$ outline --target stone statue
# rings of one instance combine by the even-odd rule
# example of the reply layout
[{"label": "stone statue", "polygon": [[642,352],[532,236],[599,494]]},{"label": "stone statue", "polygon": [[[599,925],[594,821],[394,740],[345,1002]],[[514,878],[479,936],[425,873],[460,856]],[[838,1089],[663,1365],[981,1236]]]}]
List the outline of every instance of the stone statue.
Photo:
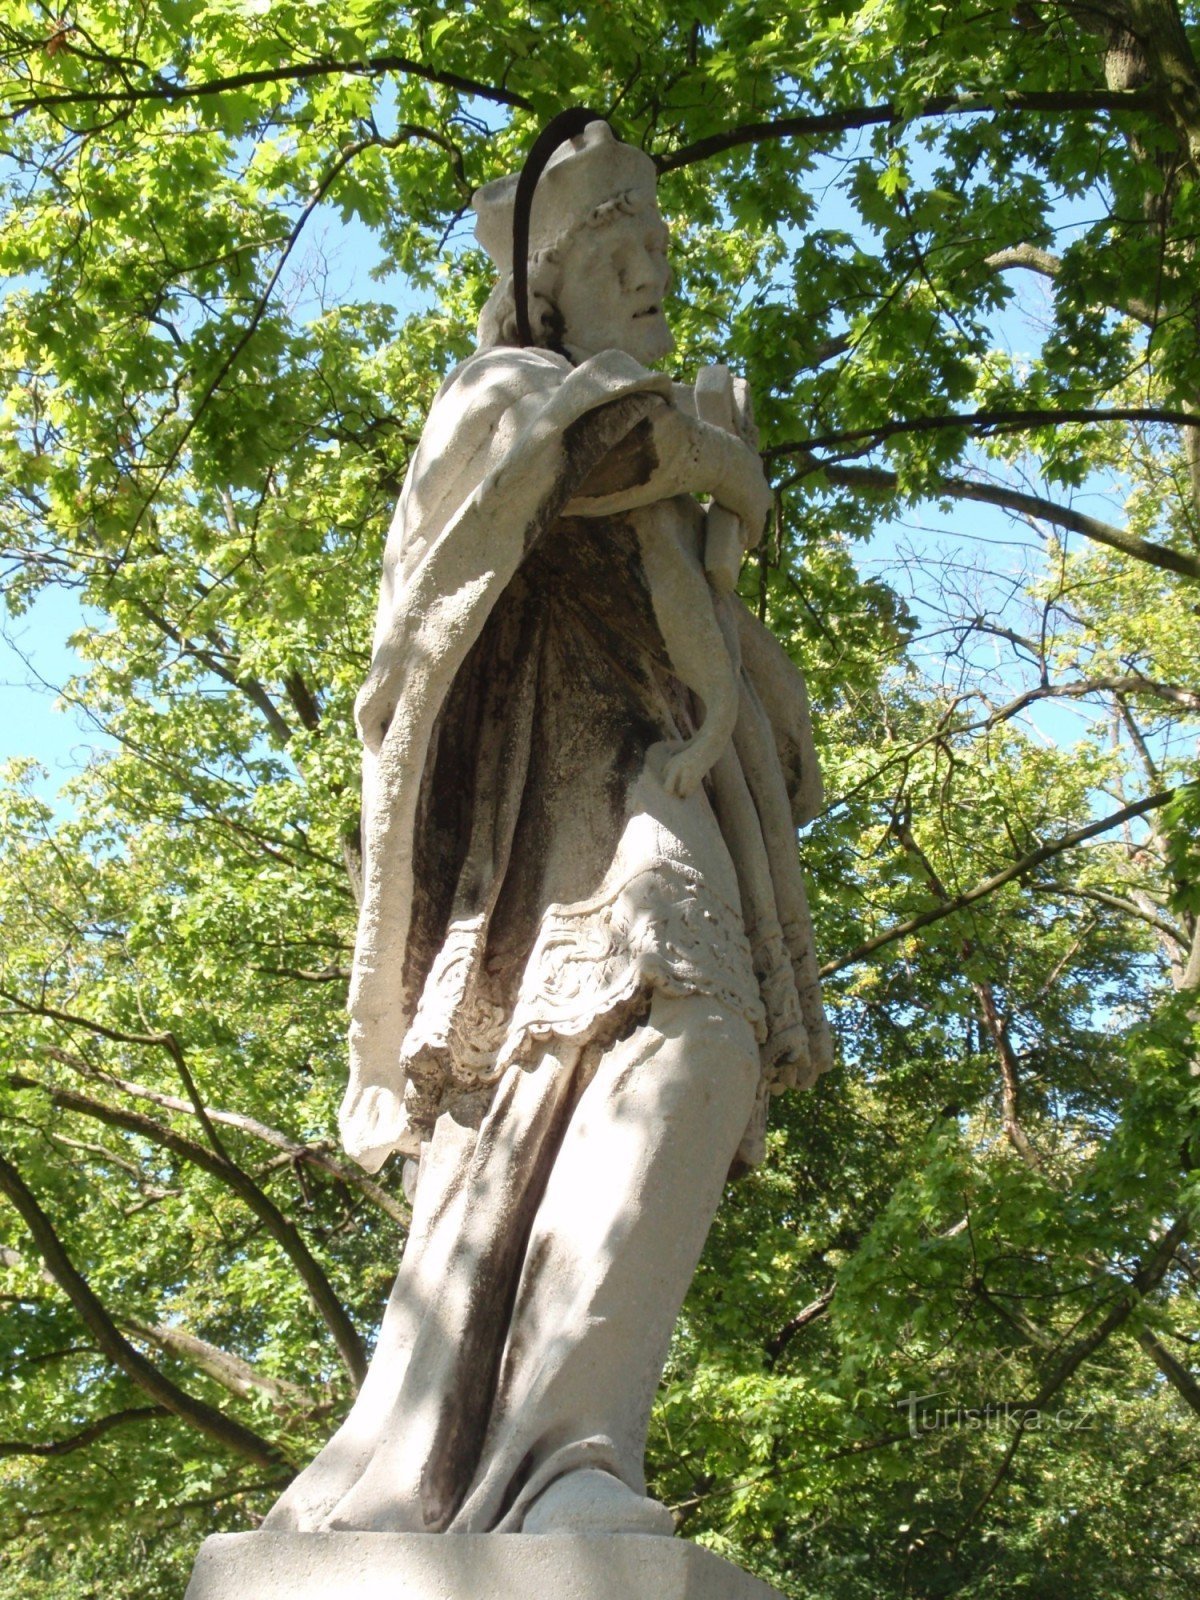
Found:
[{"label": "stone statue", "polygon": [[477,235],[500,275],[480,322],[478,350],[442,384],[413,460],[387,543],[371,669],[356,706],[364,747],[364,884],[351,996],[351,1080],[340,1118],[345,1147],[372,1172],[398,1151],[415,1183],[412,1227],[368,1376],[346,1423],[269,1514],[267,1532],[673,1532],[670,1512],[646,1495],[642,1458],[650,1408],[676,1317],[732,1164],[758,1158],[769,1092],[812,1079],[831,1059],[794,831],[820,806],[820,788],[802,679],[779,646],[731,592],[742,543],[756,540],[770,505],[743,386],[715,367],[687,389],[652,369],[673,347],[662,307],[670,279],[652,161],[595,119],[556,146],[533,190],[526,271],[513,271],[518,179],[501,179],[476,193]]}]

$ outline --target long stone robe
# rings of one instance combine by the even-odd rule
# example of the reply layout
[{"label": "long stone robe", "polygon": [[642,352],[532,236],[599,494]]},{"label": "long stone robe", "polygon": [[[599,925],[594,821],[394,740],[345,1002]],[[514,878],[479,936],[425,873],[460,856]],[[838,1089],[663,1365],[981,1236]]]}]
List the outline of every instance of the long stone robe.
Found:
[{"label": "long stone robe", "polygon": [[[500,349],[478,353],[451,375],[434,403],[388,538],[375,641],[376,661],[394,686],[387,721],[364,731],[364,887],[351,990],[351,1076],[340,1119],[345,1148],[372,1171],[395,1149],[414,1156],[440,1112],[460,1096],[485,1092],[513,1061],[531,1062],[547,1037],[586,1043],[616,1037],[652,991],[712,993],[751,1021],[763,1050],[763,1090],[811,1081],[831,1060],[794,834],[821,801],[803,680],[780,647],[737,599],[725,599],[725,629],[742,658],[736,739],[702,795],[673,801],[656,777],[665,743],[691,732],[694,712],[665,655],[638,557],[637,515],[587,516],[586,488],[603,489],[604,463],[625,450],[637,468],[640,423],[672,397],[671,383],[612,350],[575,367],[549,351]],[[688,496],[677,500],[680,538],[698,547],[702,513]],[[762,1098],[745,1152],[751,1156],[763,1115]]]},{"label": "long stone robe", "polygon": [[[821,796],[802,680],[782,650],[738,600],[719,601],[741,688],[735,739],[702,788],[684,800],[665,791],[661,769],[672,744],[694,731],[695,707],[671,669],[640,560],[641,513],[588,514],[654,472],[652,413],[677,399],[669,382],[615,351],[573,367],[546,351],[497,349],[470,358],[443,385],[415,456],[387,545],[369,697],[364,702],[364,887],[351,998],[352,1074],[340,1121],[347,1150],[373,1171],[392,1150],[421,1157],[413,1224],[366,1384],[345,1424],[270,1514],[268,1528],[513,1531],[547,1483],[581,1466],[601,1467],[640,1494],[646,1421],[668,1339],[734,1154],[755,1159],[770,1089],[812,1079],[830,1060],[795,835]],[[687,495],[672,500],[674,532],[699,566],[704,511]]]}]

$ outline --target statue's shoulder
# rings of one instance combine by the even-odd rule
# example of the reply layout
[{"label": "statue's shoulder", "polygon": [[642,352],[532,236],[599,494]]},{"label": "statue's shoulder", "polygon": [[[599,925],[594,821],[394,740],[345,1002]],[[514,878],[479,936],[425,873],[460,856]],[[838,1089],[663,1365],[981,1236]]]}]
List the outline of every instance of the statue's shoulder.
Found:
[{"label": "statue's shoulder", "polygon": [[552,398],[573,369],[565,358],[540,349],[497,347],[477,352],[451,371],[436,394],[411,463],[390,541],[398,539],[410,549],[419,538],[412,530],[441,525],[448,516],[496,466],[519,437],[524,424]]},{"label": "statue's shoulder", "polygon": [[604,350],[575,365],[563,355],[545,349],[498,346],[476,352],[447,375],[431,407],[427,432],[442,439],[448,430],[471,432],[481,425],[490,432],[500,431],[499,418],[510,412],[510,423],[529,419],[561,391],[566,412],[578,414],[609,401],[634,392],[658,393],[669,399],[673,388],[669,376],[643,368],[633,357],[617,349]]},{"label": "statue's shoulder", "polygon": [[431,412],[448,407],[483,414],[506,410],[532,394],[549,395],[560,386],[573,369],[570,361],[557,353],[541,349],[500,346],[478,351],[451,371],[439,389]]}]

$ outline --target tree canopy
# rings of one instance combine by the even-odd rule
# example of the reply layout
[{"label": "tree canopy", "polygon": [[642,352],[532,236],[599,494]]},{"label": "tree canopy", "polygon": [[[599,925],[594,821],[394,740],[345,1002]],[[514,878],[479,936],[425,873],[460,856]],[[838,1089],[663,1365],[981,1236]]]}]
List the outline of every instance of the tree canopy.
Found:
[{"label": "tree canopy", "polygon": [[357,861],[357,757],[349,708],[366,665],[378,564],[389,513],[436,386],[470,347],[490,273],[469,232],[472,188],[516,166],[541,125],[568,103],[592,104],[655,157],[674,234],[676,370],[723,359],[751,379],[777,511],[741,589],[805,668],[818,717],[828,804],[802,841],[841,1060],[816,1091],[777,1102],[768,1164],[731,1186],[679,1328],[653,1422],[649,1471],[684,1532],[739,1560],[797,1600],[1079,1593],[1185,1600],[1200,1581],[1196,993],[1200,980],[1200,271],[1200,6],[1171,0],[876,0],[864,5],[474,3],[451,11],[362,0],[101,0],[74,8],[0,4],[1,495],[6,606],[16,616],[52,587],[78,603],[80,669],[62,696],[104,736],[62,804],[18,761],[0,791],[0,1266],[1,1595],[173,1597],[205,1532],[250,1526],[343,1414],[363,1371],[409,1216],[397,1173],[367,1179],[334,1146]]}]

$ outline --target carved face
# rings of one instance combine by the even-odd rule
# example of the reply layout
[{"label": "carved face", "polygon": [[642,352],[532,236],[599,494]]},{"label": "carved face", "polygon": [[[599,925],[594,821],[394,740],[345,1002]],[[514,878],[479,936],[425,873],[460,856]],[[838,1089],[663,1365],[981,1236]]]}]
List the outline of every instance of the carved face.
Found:
[{"label": "carved face", "polygon": [[622,213],[599,226],[578,230],[563,251],[555,300],[564,324],[563,344],[579,359],[607,349],[619,349],[648,365],[669,354],[674,342],[665,318],[662,302],[672,280],[666,256],[669,233],[655,204],[631,214]]}]

